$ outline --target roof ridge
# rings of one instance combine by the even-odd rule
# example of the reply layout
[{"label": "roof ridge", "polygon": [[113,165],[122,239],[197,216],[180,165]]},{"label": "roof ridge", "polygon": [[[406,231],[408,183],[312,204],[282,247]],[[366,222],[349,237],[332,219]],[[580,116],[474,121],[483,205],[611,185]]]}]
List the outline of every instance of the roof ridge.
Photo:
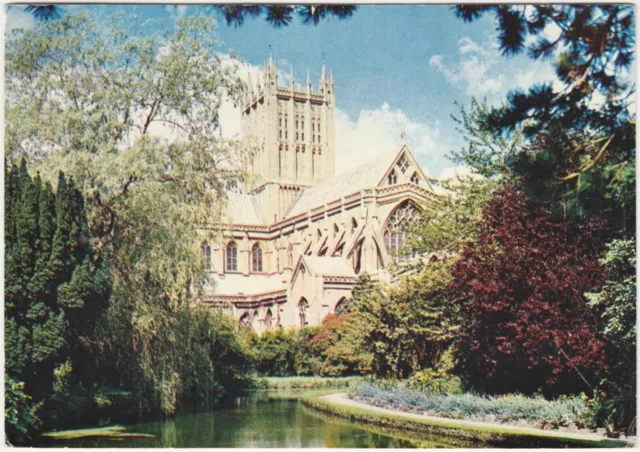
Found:
[{"label": "roof ridge", "polygon": [[[353,167],[345,172],[337,174],[305,189],[290,205],[285,214],[285,218],[289,217],[296,209],[300,201],[305,198],[305,194],[329,191],[328,189],[338,185],[338,181],[348,180],[354,176],[367,170],[374,168],[382,162],[386,165],[391,165],[391,158],[395,159],[400,152],[407,146],[403,145],[398,148],[372,158],[359,165]],[[362,187],[352,190],[345,191],[341,196],[346,196],[351,194],[364,188],[370,188],[368,187]],[[377,186],[379,181],[371,182],[370,186]],[[323,203],[317,205],[309,206],[309,209],[314,208]],[[383,178],[383,175],[378,176]],[[326,201],[332,201],[332,199]]]}]

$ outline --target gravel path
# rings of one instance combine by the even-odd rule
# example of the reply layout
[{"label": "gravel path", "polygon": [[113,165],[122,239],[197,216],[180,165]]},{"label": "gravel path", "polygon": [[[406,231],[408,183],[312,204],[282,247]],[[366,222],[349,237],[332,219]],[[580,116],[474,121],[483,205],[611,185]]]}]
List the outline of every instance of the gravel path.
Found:
[{"label": "gravel path", "polygon": [[375,406],[357,401],[349,398],[346,393],[336,393],[321,397],[322,399],[338,405],[363,409],[383,414],[388,414],[413,420],[427,420],[439,424],[445,422],[449,425],[462,428],[475,427],[481,427],[498,428],[503,431],[507,432],[511,431],[515,433],[530,433],[536,435],[542,435],[550,437],[567,438],[572,438],[581,440],[625,442],[630,446],[635,446],[635,442],[628,440],[614,440],[594,433],[592,434],[564,432],[549,430],[545,430],[528,427],[523,427],[494,423],[452,419],[404,412]]}]

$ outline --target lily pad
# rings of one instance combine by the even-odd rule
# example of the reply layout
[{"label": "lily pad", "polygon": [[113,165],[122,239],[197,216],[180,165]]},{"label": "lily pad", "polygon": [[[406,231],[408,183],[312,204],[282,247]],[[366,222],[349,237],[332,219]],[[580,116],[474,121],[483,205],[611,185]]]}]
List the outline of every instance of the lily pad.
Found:
[{"label": "lily pad", "polygon": [[83,429],[61,431],[44,433],[43,436],[58,440],[67,440],[91,437],[101,437],[117,439],[128,438],[156,438],[156,436],[151,434],[141,433],[125,432],[125,427],[121,426],[107,426],[107,427]]}]

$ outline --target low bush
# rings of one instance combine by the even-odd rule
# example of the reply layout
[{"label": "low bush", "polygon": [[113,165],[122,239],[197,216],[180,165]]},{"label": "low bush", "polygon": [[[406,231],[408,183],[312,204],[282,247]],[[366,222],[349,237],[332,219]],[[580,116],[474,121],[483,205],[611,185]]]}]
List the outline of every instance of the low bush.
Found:
[{"label": "low bush", "polygon": [[353,349],[349,340],[341,340],[348,334],[351,327],[344,318],[330,314],[326,316],[321,325],[284,331],[281,327],[273,331],[267,331],[259,337],[254,335],[251,341],[254,366],[260,375],[269,376],[311,376],[336,377],[367,374],[370,369],[367,360],[368,356],[361,356],[358,350]]},{"label": "low bush", "polygon": [[310,389],[333,388],[341,388],[354,387],[359,383],[363,381],[364,377],[322,377],[311,376],[307,377],[270,377],[263,379],[266,383],[266,389]]},{"label": "low bush", "polygon": [[424,393],[437,394],[457,394],[462,393],[462,385],[461,381],[458,377],[452,376],[443,370],[426,369],[428,370],[414,372],[407,381],[407,387]]},{"label": "low bush", "polygon": [[589,409],[585,396],[564,396],[551,401],[538,397],[527,397],[519,394],[491,397],[472,394],[445,394],[425,393],[407,389],[404,383],[399,383],[393,388],[384,388],[368,382],[362,382],[355,391],[354,395],[376,405],[423,412],[446,417],[514,423],[522,421],[543,425],[550,425],[554,427],[571,426],[584,427]]}]

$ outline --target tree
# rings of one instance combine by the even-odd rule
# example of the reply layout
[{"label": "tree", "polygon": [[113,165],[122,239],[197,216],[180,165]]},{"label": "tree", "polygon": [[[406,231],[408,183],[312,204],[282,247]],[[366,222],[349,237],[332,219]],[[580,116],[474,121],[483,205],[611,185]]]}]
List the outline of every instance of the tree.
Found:
[{"label": "tree", "polygon": [[452,303],[448,287],[451,280],[449,272],[451,262],[435,262],[426,265],[415,275],[404,277],[397,286],[381,288],[363,295],[352,315],[357,325],[362,328],[361,347],[373,356],[372,367],[378,377],[402,378],[419,369],[436,366],[441,356],[457,335],[456,308]]},{"label": "tree", "polygon": [[[6,149],[10,160],[24,155],[47,182],[54,184],[61,169],[83,193],[84,199],[62,196],[55,202],[84,207],[88,210],[86,225],[74,221],[72,217],[59,217],[59,229],[71,238],[86,227],[91,238],[89,242],[75,240],[68,252],[58,253],[55,236],[52,251],[60,268],[72,262],[79,263],[78,272],[62,292],[70,310],[86,280],[86,265],[77,253],[88,245],[94,250],[89,265],[98,266],[107,259],[112,269],[113,282],[109,308],[104,322],[98,325],[101,373],[105,384],[134,390],[138,407],[172,413],[180,402],[192,396],[205,398],[221,391],[210,369],[215,368],[203,330],[196,321],[191,307],[200,295],[205,279],[196,239],[198,226],[215,222],[224,208],[225,188],[242,175],[234,169],[241,157],[237,144],[220,138],[219,111],[222,101],[236,99],[243,86],[235,71],[235,60],[222,60],[216,53],[212,18],[192,17],[179,21],[175,33],[161,31],[149,37],[125,27],[122,13],[98,24],[90,14],[78,14],[43,23],[31,31],[20,31],[8,40],[6,55]],[[66,180],[58,180],[58,192],[65,193]],[[188,392],[199,380],[203,390]],[[205,361],[192,360],[196,354]],[[15,260],[15,266],[28,261]],[[82,329],[82,321],[73,327]],[[31,221],[25,211],[24,221]]]},{"label": "tree", "polygon": [[449,257],[458,255],[466,245],[473,242],[476,237],[483,207],[486,202],[500,185],[500,181],[489,179],[472,174],[465,176],[457,176],[451,179],[437,181],[438,186],[442,189],[434,203],[425,206],[421,211],[417,222],[413,224],[409,231],[407,246],[416,253],[423,255],[434,254]]},{"label": "tree", "polygon": [[[460,5],[455,7],[455,14],[467,22],[472,22],[488,12],[493,12],[497,19],[498,38],[501,51],[506,55],[518,54],[526,48],[530,57],[535,59],[551,57],[557,52],[556,68],[559,78],[566,85],[562,93],[554,93],[549,85],[531,89],[528,94],[516,91],[510,95],[509,104],[500,114],[503,126],[509,126],[527,120],[524,130],[528,137],[548,128],[553,120],[559,120],[565,128],[574,127],[578,124],[590,124],[596,129],[606,128],[609,135],[612,129],[628,122],[629,116],[628,108],[634,88],[624,81],[633,61],[634,49],[634,9],[629,5],[610,4],[606,5]],[[606,99],[604,108],[594,108],[588,103],[597,91]],[[551,42],[546,32],[553,25],[558,31],[558,36]],[[624,138],[630,139],[633,135]]]},{"label": "tree", "polygon": [[252,348],[255,352],[254,360],[256,368],[261,374],[271,376],[276,376],[297,375],[295,363],[298,350],[298,342],[295,336],[295,331],[285,332],[280,328],[273,331],[267,331],[260,337],[255,336],[252,344]]},{"label": "tree", "polygon": [[466,144],[462,149],[450,153],[449,158],[455,162],[465,165],[474,170],[479,175],[486,178],[512,177],[512,169],[509,164],[513,155],[517,154],[524,142],[520,128],[516,129],[511,137],[507,137],[490,124],[489,117],[492,108],[485,102],[480,102],[474,97],[469,108],[456,104],[460,111],[459,116],[452,115],[452,118],[457,125],[457,130],[463,138]]},{"label": "tree", "polygon": [[[615,151],[610,153],[606,145],[601,144],[606,137],[599,138],[589,131],[573,132],[553,126],[549,131],[542,132],[515,154],[511,156],[510,166],[527,195],[544,202],[548,202],[556,218],[562,219],[579,220],[590,218],[599,218],[605,221],[613,233],[625,235],[635,230],[635,157],[616,155]],[[611,163],[603,168],[594,166],[578,173],[574,172],[584,158],[591,162],[603,157]],[[582,148],[580,153],[570,152],[577,147]]]},{"label": "tree", "polygon": [[[98,380],[83,372],[84,367],[95,361],[86,345],[94,338],[94,328],[108,305],[110,289],[110,269],[107,261],[102,261],[101,267],[91,266],[91,250],[87,246],[86,211],[80,202],[82,196],[74,187],[73,181],[66,182],[65,176],[60,172],[57,194],[53,194],[50,184],[42,184],[39,176],[31,179],[24,159],[19,167],[5,166],[5,178],[9,181],[5,195],[8,207],[5,217],[5,237],[6,255],[5,278],[5,350],[8,397],[7,406],[11,406],[10,441],[19,443],[27,439],[32,429],[49,420],[55,368],[68,360],[73,367],[76,384],[94,383]],[[36,418],[39,407],[44,407],[43,414]]]},{"label": "tree", "polygon": [[[576,131],[564,129],[553,123],[549,129],[527,140],[523,139],[520,125],[515,126],[515,133],[510,137],[498,128],[490,124],[490,108],[473,100],[470,109],[461,108],[460,118],[453,117],[460,125],[459,130],[468,144],[459,151],[450,153],[454,161],[468,166],[478,173],[498,182],[516,184],[530,197],[548,203],[555,217],[562,220],[570,219],[579,220],[596,217],[607,221],[610,228],[617,233],[633,231],[635,227],[635,159],[625,155],[617,155],[615,150],[603,145],[606,138],[588,129]],[[603,168],[595,165],[578,174],[574,171],[585,162],[592,162],[603,157],[612,164]]]},{"label": "tree", "polygon": [[636,279],[636,240],[621,240],[617,239],[607,244],[607,251],[599,262],[606,269],[607,279],[599,292],[585,294],[589,301],[589,305],[599,319],[599,331],[607,342],[607,357],[609,371],[600,385],[598,409],[596,414],[599,421],[609,423],[614,429],[619,428],[629,429],[628,434],[635,432],[636,406],[636,385],[637,377],[635,361],[636,355],[636,304],[637,300]]},{"label": "tree", "polygon": [[[287,26],[292,22],[294,15],[298,15],[302,23],[317,25],[322,21],[332,17],[343,20],[352,16],[357,9],[356,5],[340,5],[336,4],[318,5],[268,5],[260,4],[250,5],[228,4],[226,5],[207,5],[206,7],[219,12],[224,18],[227,24],[239,27],[243,25],[246,18],[255,18],[263,16],[266,22],[275,28]],[[60,18],[64,11],[59,5],[27,5],[24,10],[33,15],[37,20],[46,21]]]},{"label": "tree", "polygon": [[[507,104],[485,113],[487,127],[507,133],[523,133],[525,138],[533,140],[528,151],[520,154],[521,172],[539,170],[542,174],[550,167],[562,165],[552,185],[555,192],[561,191],[565,201],[575,198],[582,207],[594,199],[594,192],[605,198],[605,204],[615,202],[625,217],[622,222],[628,232],[635,229],[634,212],[628,209],[635,204],[635,115],[631,106],[634,100],[635,86],[629,72],[634,58],[634,9],[629,5],[462,5],[454,7],[456,14],[469,23],[488,13],[494,13],[497,19],[498,38],[502,52],[507,55],[514,55],[527,49],[529,56],[535,59],[556,56],[556,72],[564,88],[556,93],[550,85],[534,86],[526,92],[517,90],[509,93]],[[484,157],[469,147],[471,156]],[[587,192],[584,200],[578,200],[581,192]],[[553,29],[557,30],[557,37],[550,39]],[[468,161],[470,155],[461,155]]]},{"label": "tree", "polygon": [[35,404],[31,402],[31,397],[24,393],[24,382],[18,382],[12,378],[5,375],[5,432],[8,445],[13,445],[24,444],[40,426],[41,422],[36,413],[39,408],[39,404]]},{"label": "tree", "polygon": [[226,20],[227,25],[232,25],[239,28],[243,25],[246,18],[255,18],[263,16],[266,22],[275,28],[280,28],[288,25],[292,22],[294,15],[298,15],[303,24],[312,24],[317,26],[321,21],[326,20],[330,17],[334,17],[340,20],[343,20],[351,17],[358,8],[354,5],[341,5],[337,4],[317,5],[246,5],[231,4],[227,5],[216,5],[212,7],[220,12]]},{"label": "tree", "polygon": [[594,377],[604,364],[604,345],[597,335],[594,321],[587,308],[583,293],[599,288],[603,278],[603,272],[596,259],[601,228],[597,223],[554,223],[547,208],[513,188],[504,188],[486,205],[477,242],[467,246],[452,271],[454,279],[451,286],[459,299],[462,322],[460,370],[468,385],[492,393],[524,392],[531,393],[541,389],[547,394],[591,390],[595,384]]}]

